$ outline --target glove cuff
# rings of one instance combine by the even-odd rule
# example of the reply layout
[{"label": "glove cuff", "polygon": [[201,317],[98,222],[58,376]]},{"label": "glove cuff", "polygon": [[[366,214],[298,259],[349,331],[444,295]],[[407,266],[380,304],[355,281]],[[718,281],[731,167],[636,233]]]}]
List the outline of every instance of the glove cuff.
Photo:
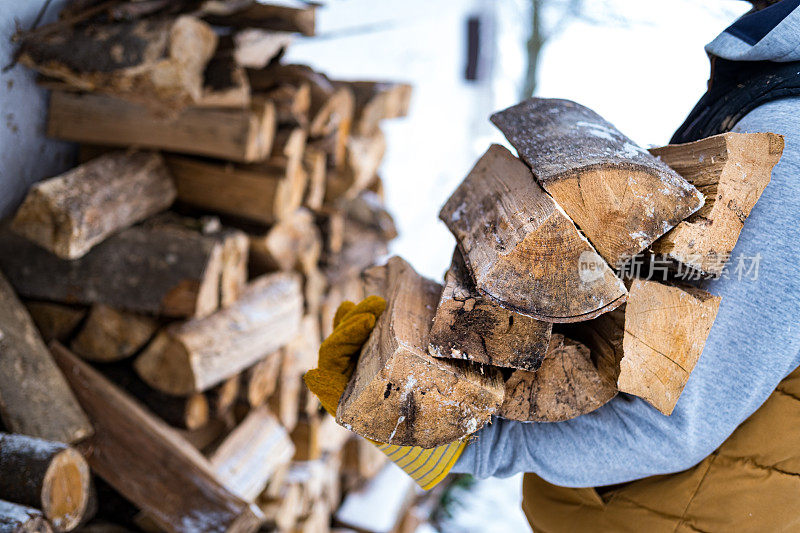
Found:
[{"label": "glove cuff", "polygon": [[460,456],[466,446],[466,440],[460,440],[448,444],[429,449],[425,449],[417,446],[403,446],[375,443],[378,448],[403,470],[424,490],[429,490],[438,484],[449,472]]}]

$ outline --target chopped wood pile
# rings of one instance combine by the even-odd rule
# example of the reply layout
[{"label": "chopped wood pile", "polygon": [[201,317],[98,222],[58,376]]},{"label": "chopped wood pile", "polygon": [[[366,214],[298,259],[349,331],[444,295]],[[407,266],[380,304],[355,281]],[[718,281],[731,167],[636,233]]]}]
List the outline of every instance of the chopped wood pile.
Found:
[{"label": "chopped wood pile", "polygon": [[[519,156],[496,144],[490,147],[441,209],[440,216],[458,243],[443,285],[421,277],[399,256],[365,273],[368,292],[385,296],[388,304],[370,337],[338,408],[337,421],[359,434],[381,442],[430,448],[469,436],[491,420],[492,415],[524,422],[551,422],[567,420],[594,411],[622,392],[640,397],[669,416],[701,354],[721,300],[689,282],[722,273],[745,220],[767,183],[783,149],[780,135],[729,133],[687,144],[644,150],[592,111],[571,101],[533,98],[491,116]],[[645,263],[651,270],[634,269]]]},{"label": "chopped wood pile", "polygon": [[[80,143],[80,166],[33,185],[14,217],[0,228],[0,438],[0,531],[285,531],[312,533],[328,531],[345,495],[362,489],[386,465],[386,457],[369,443],[338,426],[302,384],[302,373],[316,365],[319,343],[329,331],[338,304],[365,296],[360,271],[382,259],[397,230],[383,203],[383,186],[377,172],[386,147],[380,121],[406,115],[411,88],[403,83],[334,80],[307,67],[282,63],[283,51],[296,35],[313,35],[316,4],[306,2],[75,0],[67,3],[58,21],[21,36],[20,61],[40,73],[40,84],[52,90],[47,127],[50,136]],[[406,486],[407,501],[395,517],[398,525],[414,501]]]}]

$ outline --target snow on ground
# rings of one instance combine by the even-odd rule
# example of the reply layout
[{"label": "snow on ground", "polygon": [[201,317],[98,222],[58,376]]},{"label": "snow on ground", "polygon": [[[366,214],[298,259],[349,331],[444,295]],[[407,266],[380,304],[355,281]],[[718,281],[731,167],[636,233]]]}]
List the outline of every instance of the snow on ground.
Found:
[{"label": "snow on ground", "polygon": [[[501,142],[501,136],[487,123],[489,113],[516,103],[523,70],[527,4],[526,0],[407,0],[400,2],[365,0],[332,0],[319,12],[319,38],[300,40],[290,48],[287,60],[308,63],[337,79],[395,79],[411,82],[415,87],[409,117],[384,124],[389,148],[381,171],[385,183],[388,206],[397,220],[400,236],[393,244],[392,252],[404,256],[423,274],[439,280],[448,266],[454,241],[437,217],[439,208],[491,142]],[[538,95],[573,99],[594,109],[643,146],[665,144],[704,90],[709,63],[702,47],[748,7],[746,2],[733,0],[702,2],[695,0],[593,0],[587,19],[570,23],[545,48],[540,66]],[[520,507],[521,475],[507,479],[481,481],[468,496],[448,531],[493,532],[527,531]],[[478,11],[492,11],[497,22],[493,75],[488,85],[473,85],[463,82],[465,18]]]}]

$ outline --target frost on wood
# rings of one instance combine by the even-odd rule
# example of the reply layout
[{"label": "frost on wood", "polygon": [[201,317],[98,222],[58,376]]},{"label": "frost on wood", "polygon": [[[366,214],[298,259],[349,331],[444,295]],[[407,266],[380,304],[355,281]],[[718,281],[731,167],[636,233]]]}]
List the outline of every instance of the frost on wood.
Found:
[{"label": "frost on wood", "polygon": [[633,281],[625,311],[623,349],[618,385],[620,391],[640,396],[666,415],[671,413],[700,356],[717,313],[721,298],[692,287],[667,285],[657,282],[637,279]]},{"label": "frost on wood", "polygon": [[537,373],[516,369],[505,382],[505,400],[498,414],[504,418],[523,421],[553,422],[567,420],[594,411],[609,401],[616,395],[615,376],[607,372],[605,366],[597,364],[586,346],[557,334],[552,334],[549,351]]},{"label": "frost on wood", "polygon": [[705,195],[706,201],[702,208],[661,238],[653,243],[652,250],[704,275],[719,276],[732,252],[747,217],[770,180],[772,169],[780,159],[784,144],[782,136],[771,133],[725,133],[690,143],[651,149],[652,153],[684,177]]},{"label": "frost on wood", "polygon": [[555,99],[532,98],[495,114],[490,118],[517,150],[521,159],[529,165],[538,181],[585,234],[603,258],[615,268],[647,247],[655,240],[703,205],[703,196],[699,191],[671,169],[634,143],[594,112],[572,101]]},{"label": "frost on wood", "polygon": [[572,322],[586,320],[613,309],[625,300],[626,288],[564,212],[534,180],[529,169],[506,149],[494,144],[476,164],[469,174],[448,200],[439,215],[456,238],[478,290],[505,307],[540,320],[550,322]]},{"label": "frost on wood", "polygon": [[460,251],[456,249],[449,269],[445,276],[445,285],[434,317],[430,335],[429,353],[435,357],[461,359],[494,366],[516,368],[533,371],[538,369],[547,352],[553,323],[543,322],[502,307],[491,299],[482,297],[474,286]]},{"label": "frost on wood", "polygon": [[496,369],[482,368],[469,362],[435,359],[428,354],[428,333],[442,286],[420,276],[402,258],[394,257],[387,264],[386,286],[387,306],[363,350],[354,374],[339,404],[336,421],[359,434],[380,442],[429,448],[454,441],[476,431],[486,423],[503,400],[502,382]]}]

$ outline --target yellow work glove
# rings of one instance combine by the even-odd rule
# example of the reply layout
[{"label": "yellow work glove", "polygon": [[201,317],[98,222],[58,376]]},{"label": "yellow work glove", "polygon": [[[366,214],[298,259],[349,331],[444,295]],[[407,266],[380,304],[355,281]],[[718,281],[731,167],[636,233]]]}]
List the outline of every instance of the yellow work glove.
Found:
[{"label": "yellow work glove", "polygon": [[[335,417],[339,401],[357,364],[360,352],[385,307],[385,299],[371,295],[357,305],[351,302],[344,302],[338,308],[334,318],[334,329],[330,336],[323,341],[319,349],[318,367],[307,372],[304,377],[305,382],[311,392],[318,397],[324,409],[330,414]],[[460,456],[466,445],[464,439],[436,447],[428,450],[417,446],[402,446],[386,444],[370,441],[410,476],[419,485],[426,490],[431,489],[445,477]]]}]

